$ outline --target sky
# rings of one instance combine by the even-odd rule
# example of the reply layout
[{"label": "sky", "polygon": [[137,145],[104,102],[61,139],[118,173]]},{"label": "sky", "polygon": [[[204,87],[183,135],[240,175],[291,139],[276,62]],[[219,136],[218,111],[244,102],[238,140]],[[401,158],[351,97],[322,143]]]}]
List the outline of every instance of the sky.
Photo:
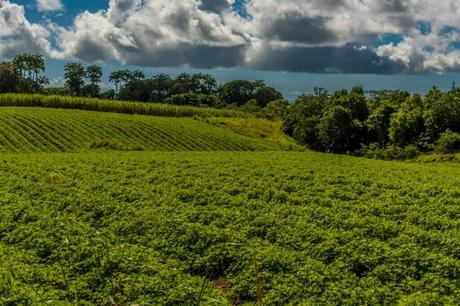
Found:
[{"label": "sky", "polygon": [[384,89],[400,89],[423,93],[435,85],[444,89],[451,87],[453,81],[460,82],[460,2],[456,0],[148,0],[0,0],[0,60],[10,60],[16,53],[35,52],[45,55],[47,64],[47,74],[53,86],[63,85],[63,66],[68,62],[98,63],[105,71],[104,88],[110,88],[107,77],[111,71],[128,68],[141,68],[149,76],[163,72],[176,75],[182,72],[202,72],[212,74],[221,82],[237,79],[264,80],[281,91],[290,100],[303,93],[311,93],[316,86],[332,91],[359,84],[369,90]]}]

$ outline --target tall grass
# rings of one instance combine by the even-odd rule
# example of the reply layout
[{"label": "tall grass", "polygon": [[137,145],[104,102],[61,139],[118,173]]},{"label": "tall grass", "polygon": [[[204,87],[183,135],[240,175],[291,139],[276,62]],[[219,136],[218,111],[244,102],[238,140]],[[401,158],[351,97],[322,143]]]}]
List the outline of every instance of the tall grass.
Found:
[{"label": "tall grass", "polygon": [[93,111],[146,115],[173,117],[192,117],[196,116],[203,117],[234,117],[245,118],[252,116],[245,112],[225,109],[203,108],[187,106],[178,106],[166,104],[122,101],[96,99],[92,98],[68,97],[53,95],[48,96],[35,94],[0,94],[0,106],[35,107],[55,108],[88,110]]}]

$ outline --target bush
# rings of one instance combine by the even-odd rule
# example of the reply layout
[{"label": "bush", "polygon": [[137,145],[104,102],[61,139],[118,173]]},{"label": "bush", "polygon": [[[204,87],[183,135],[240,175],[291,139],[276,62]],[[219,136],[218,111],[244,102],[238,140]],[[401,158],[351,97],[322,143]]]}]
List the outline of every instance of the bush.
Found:
[{"label": "bush", "polygon": [[260,112],[262,108],[259,106],[257,100],[253,99],[252,99],[248,101],[248,102],[241,106],[241,108],[244,112],[245,111],[253,113],[257,113]]},{"label": "bush", "polygon": [[281,99],[279,99],[268,103],[268,104],[262,111],[262,116],[267,119],[272,120],[278,119],[282,119],[284,115],[285,114],[289,104],[285,100]]},{"label": "bush", "polygon": [[372,143],[362,147],[363,148],[359,151],[361,155],[368,158],[390,160],[408,160],[417,157],[420,153],[419,149],[415,146],[411,145],[405,147],[401,147],[394,145],[390,145],[384,148],[383,148],[377,143]]},{"label": "bush", "polygon": [[457,151],[460,151],[460,134],[449,130],[447,130],[447,131],[441,134],[440,137],[437,142],[435,147],[436,151],[444,153],[453,153]]},{"label": "bush", "polygon": [[417,147],[412,145],[409,145],[405,147],[399,147],[394,145],[390,145],[384,150],[383,155],[383,159],[388,160],[396,160],[394,159],[406,160],[415,158],[420,153]]}]

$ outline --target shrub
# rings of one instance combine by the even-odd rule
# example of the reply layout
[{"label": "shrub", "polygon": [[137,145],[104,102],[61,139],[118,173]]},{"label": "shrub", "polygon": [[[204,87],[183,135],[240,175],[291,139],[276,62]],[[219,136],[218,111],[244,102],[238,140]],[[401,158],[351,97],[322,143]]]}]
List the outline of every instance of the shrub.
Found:
[{"label": "shrub", "polygon": [[444,153],[453,153],[457,151],[460,151],[460,134],[449,130],[447,130],[447,131],[441,134],[440,137],[437,142],[435,147],[436,151]]},{"label": "shrub", "polygon": [[257,100],[253,99],[250,100],[242,106],[241,107],[242,110],[249,112],[256,113],[261,111],[261,107],[258,104]]},{"label": "shrub", "polygon": [[377,143],[371,143],[371,144],[363,146],[359,152],[363,156],[368,158],[390,160],[398,160],[396,159],[404,160],[408,160],[417,157],[420,153],[419,149],[415,145],[410,145],[405,147],[401,147],[394,145],[390,145],[384,148],[383,148]]},{"label": "shrub", "polygon": [[413,145],[409,145],[405,147],[401,147],[394,145],[389,145],[383,152],[383,159],[388,160],[396,160],[394,159],[406,160],[415,158],[420,153],[417,147]]},{"label": "shrub", "polygon": [[281,99],[279,99],[269,103],[262,111],[262,116],[267,119],[272,120],[278,119],[282,119],[284,115],[285,114],[289,104],[285,100]]}]

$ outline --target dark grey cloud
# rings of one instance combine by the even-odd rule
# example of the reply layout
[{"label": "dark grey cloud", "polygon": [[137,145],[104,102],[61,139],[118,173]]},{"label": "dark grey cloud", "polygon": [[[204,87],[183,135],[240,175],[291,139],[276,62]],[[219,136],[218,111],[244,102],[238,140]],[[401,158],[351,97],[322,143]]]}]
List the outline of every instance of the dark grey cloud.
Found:
[{"label": "dark grey cloud", "polygon": [[108,48],[103,44],[99,43],[101,42],[88,37],[84,39],[79,40],[75,48],[75,53],[78,54],[78,58],[85,61],[91,62],[99,60],[104,60],[112,57],[113,55],[111,52],[110,48]]},{"label": "dark grey cloud", "polygon": [[222,11],[230,8],[230,5],[228,1],[226,0],[201,0],[202,4],[200,5],[200,9],[211,12],[218,13]]},{"label": "dark grey cloud", "polygon": [[380,6],[380,9],[384,12],[405,13],[407,13],[409,9],[408,2],[407,0],[382,0],[378,2]]},{"label": "dark grey cloud", "polygon": [[336,40],[336,36],[333,31],[329,30],[326,26],[327,18],[321,16],[309,17],[296,12],[292,12],[286,14],[278,19],[276,19],[265,27],[264,32],[265,37],[287,42],[294,42],[315,44],[329,42]]},{"label": "dark grey cloud", "polygon": [[400,73],[406,69],[403,63],[392,61],[385,57],[381,57],[371,50],[363,47],[357,44],[348,44],[341,47],[295,47],[276,49],[266,49],[254,60],[249,64],[253,68],[267,70],[299,72],[334,73],[361,73],[384,74]]},{"label": "dark grey cloud", "polygon": [[185,65],[195,68],[209,69],[218,67],[229,68],[239,66],[243,63],[247,46],[243,45],[226,47],[220,46],[212,46],[203,44],[195,45],[184,43],[181,44],[149,51],[141,46],[139,51],[127,50],[123,51],[124,58],[131,64],[158,67],[171,67]]}]

